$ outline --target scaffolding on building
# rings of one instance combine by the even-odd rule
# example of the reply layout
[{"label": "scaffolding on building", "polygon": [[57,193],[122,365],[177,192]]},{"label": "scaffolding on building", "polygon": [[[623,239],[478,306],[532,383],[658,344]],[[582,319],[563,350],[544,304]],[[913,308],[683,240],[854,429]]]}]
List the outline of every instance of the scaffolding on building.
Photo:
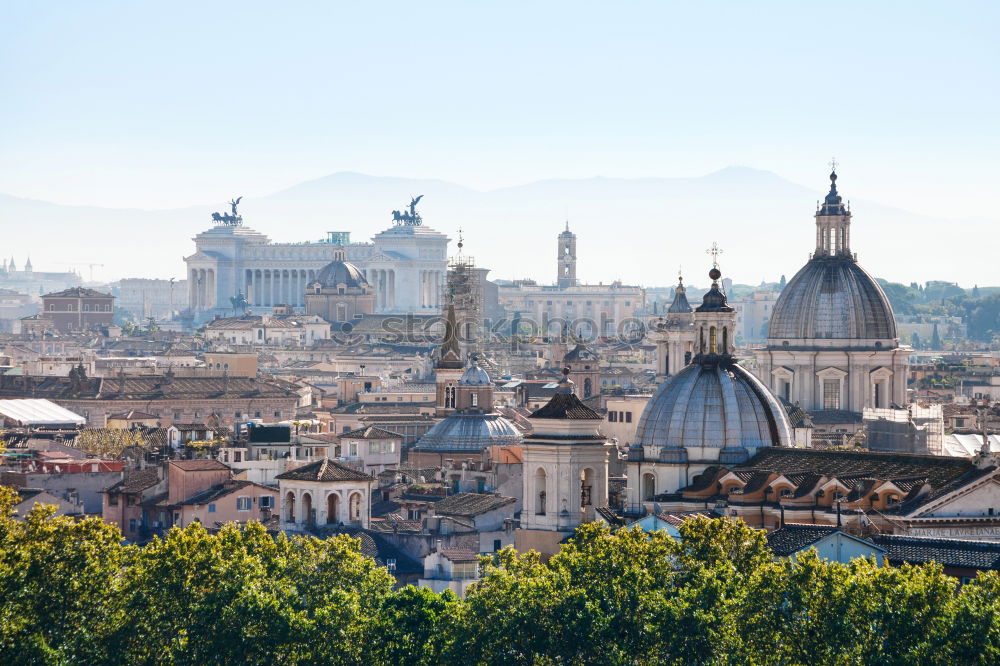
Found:
[{"label": "scaffolding on building", "polygon": [[449,260],[446,280],[443,288],[442,303],[454,307],[458,329],[459,341],[465,355],[480,350],[480,346],[484,341],[483,286],[481,282],[481,272],[476,270],[474,258],[463,254],[464,239],[459,229],[458,253]]},{"label": "scaffolding on building", "polygon": [[870,450],[877,451],[939,455],[943,455],[944,431],[943,411],[940,403],[925,407],[912,405],[904,409],[880,408],[864,408],[863,413],[863,421],[867,445]]}]

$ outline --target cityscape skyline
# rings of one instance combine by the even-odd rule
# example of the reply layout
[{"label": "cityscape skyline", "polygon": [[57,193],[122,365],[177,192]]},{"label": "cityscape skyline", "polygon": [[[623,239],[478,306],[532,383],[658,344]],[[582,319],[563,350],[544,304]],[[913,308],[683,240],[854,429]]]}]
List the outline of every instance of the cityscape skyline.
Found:
[{"label": "cityscape skyline", "polygon": [[[380,177],[352,172],[331,173],[263,196],[244,196],[245,225],[280,242],[316,242],[330,231],[349,231],[355,241],[364,241],[391,226],[390,210],[417,192],[429,195],[421,205],[427,226],[457,238],[457,229],[465,229],[466,247],[491,273],[491,279],[533,279],[545,285],[555,280],[552,259],[555,236],[567,221],[580,238],[581,279],[593,283],[619,281],[649,287],[668,287],[681,266],[695,283],[704,282],[704,267],[691,264],[712,241],[741,248],[727,253],[722,262],[728,276],[745,285],[791,277],[813,230],[811,205],[825,194],[829,164],[822,164],[811,187],[796,184],[772,172],[734,166],[694,178],[660,179],[550,179],[486,191],[434,179]],[[82,266],[85,278],[99,281],[138,276],[167,278],[183,276],[182,258],[192,251],[191,238],[212,226],[211,212],[227,208],[226,197],[215,204],[195,204],[175,209],[153,210],[63,206],[0,195],[0,216],[22,220],[23,230],[7,247],[19,266],[31,255],[38,270]],[[854,175],[842,166],[841,192],[853,203],[858,223],[854,234],[865,244],[864,259],[875,276],[903,284],[945,279],[967,288],[992,285],[996,280],[988,262],[969,261],[976,252],[988,253],[988,246],[963,247],[963,254],[941,254],[939,245],[929,246],[922,240],[942,226],[961,223],[971,234],[989,233],[993,223],[986,219],[944,220],[854,197]],[[160,234],[159,253],[136,254],[131,233],[121,234],[122,228]],[[666,232],[668,245],[636,244],[636,239]],[[780,259],[763,267],[756,257],[765,249]],[[628,220],[629,234],[607,232],[620,219]],[[511,233],[491,238],[490,228],[505,226]],[[905,253],[880,251],[888,242]],[[614,256],[630,256],[629,262],[607,261]],[[530,236],[540,239],[525,246],[522,240]]]}]

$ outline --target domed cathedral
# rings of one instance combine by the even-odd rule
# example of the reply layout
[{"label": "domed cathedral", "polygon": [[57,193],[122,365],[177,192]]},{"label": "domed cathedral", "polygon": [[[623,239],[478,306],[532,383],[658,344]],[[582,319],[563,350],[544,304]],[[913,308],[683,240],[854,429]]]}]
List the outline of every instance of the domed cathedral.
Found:
[{"label": "domed cathedral", "polygon": [[736,313],[719,284],[721,273],[716,266],[709,272],[712,286],[692,316],[695,355],[688,364],[662,382],[648,403],[639,421],[627,464],[627,502],[631,511],[654,501],[660,496],[672,494],[692,483],[697,475],[710,466],[739,464],[745,462],[764,446],[793,446],[793,433],[785,409],[763,383],[737,362],[733,355]]},{"label": "domed cathedral", "polygon": [[308,285],[305,296],[305,309],[307,314],[318,315],[331,322],[347,322],[363,315],[374,313],[376,294],[360,269],[352,263],[346,261],[346,255],[343,246],[334,249],[334,259],[317,273],[316,280]]},{"label": "domed cathedral", "polygon": [[694,312],[686,298],[686,289],[683,284],[683,278],[679,276],[674,298],[665,315],[658,320],[649,335],[657,347],[657,364],[656,381],[661,382],[671,375],[677,373],[690,363],[695,353],[695,341]]},{"label": "domed cathedral", "polygon": [[436,415],[443,418],[418,440],[408,455],[409,465],[416,467],[444,466],[446,459],[459,464],[464,461],[479,461],[483,450],[492,446],[520,445],[523,436],[515,425],[494,410],[494,385],[488,373],[474,360],[467,365],[463,361],[458,339],[455,306],[449,305],[446,318],[445,334],[436,366]]},{"label": "domed cathedral", "polygon": [[860,412],[867,407],[887,407],[905,404],[909,349],[900,346],[891,305],[881,287],[858,263],[850,245],[851,213],[837,190],[837,173],[830,173],[831,189],[816,212],[816,248],[809,261],[786,285],[776,303],[770,320],[766,347],[756,353],[757,374],[778,396],[810,412],[818,437],[824,433],[850,432],[860,427]]}]

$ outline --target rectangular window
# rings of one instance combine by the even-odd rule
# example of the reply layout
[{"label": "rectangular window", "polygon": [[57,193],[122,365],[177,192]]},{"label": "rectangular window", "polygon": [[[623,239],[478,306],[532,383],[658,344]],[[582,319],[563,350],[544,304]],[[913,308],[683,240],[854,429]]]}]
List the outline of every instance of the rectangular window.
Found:
[{"label": "rectangular window", "polygon": [[135,532],[136,530],[136,520],[134,519],[130,519],[129,522],[129,531],[131,532]]},{"label": "rectangular window", "polygon": [[628,411],[630,412],[625,412],[625,419],[626,423],[631,423],[632,421],[632,412]]},{"label": "rectangular window", "polygon": [[840,409],[840,379],[823,379],[823,409]]},{"label": "rectangular window", "polygon": [[493,552],[497,552],[502,549],[502,543],[500,539],[495,539],[493,543]]},{"label": "rectangular window", "polygon": [[609,411],[608,416],[609,423],[610,422],[617,422],[617,412],[615,411]]},{"label": "rectangular window", "polygon": [[216,511],[216,505],[215,503],[211,503],[209,504],[208,505],[208,513],[215,513]]},{"label": "rectangular window", "polygon": [[358,442],[351,442],[349,445],[349,456],[354,457],[358,456]]},{"label": "rectangular window", "polygon": [[236,507],[238,511],[250,511],[251,507],[251,497],[238,497],[237,500]]},{"label": "rectangular window", "polygon": [[273,502],[274,499],[273,496],[261,496],[259,499],[259,504],[261,508],[273,508],[274,505]]},{"label": "rectangular window", "polygon": [[274,413],[274,417],[276,418],[280,418],[281,416],[281,412],[279,411],[275,411]]}]

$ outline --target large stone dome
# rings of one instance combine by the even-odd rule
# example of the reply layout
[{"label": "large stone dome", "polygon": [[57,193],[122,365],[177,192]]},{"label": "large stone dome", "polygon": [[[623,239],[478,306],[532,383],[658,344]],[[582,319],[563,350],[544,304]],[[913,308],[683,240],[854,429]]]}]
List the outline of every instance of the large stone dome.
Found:
[{"label": "large stone dome", "polygon": [[729,357],[720,355],[714,358],[701,358],[661,384],[647,405],[638,423],[635,445],[646,449],[645,458],[675,463],[717,461],[727,465],[745,461],[763,446],[792,446],[793,434],[786,412],[779,402],[759,380]]},{"label": "large stone dome", "polygon": [[415,448],[421,451],[444,452],[465,452],[480,451],[491,446],[504,446],[521,444],[522,434],[510,421],[497,413],[467,413],[457,412],[449,415],[426,432],[417,442]]},{"label": "large stone dome", "polygon": [[793,346],[805,340],[822,339],[849,340],[894,340],[897,336],[893,312],[888,300],[878,283],[850,256],[814,256],[788,283],[775,304],[769,325],[768,340],[770,345],[781,345],[788,340]]},{"label": "large stone dome", "polygon": [[341,285],[351,288],[360,288],[368,283],[361,270],[356,266],[350,262],[339,260],[335,260],[327,265],[318,273],[316,280],[323,288],[336,288]]}]

